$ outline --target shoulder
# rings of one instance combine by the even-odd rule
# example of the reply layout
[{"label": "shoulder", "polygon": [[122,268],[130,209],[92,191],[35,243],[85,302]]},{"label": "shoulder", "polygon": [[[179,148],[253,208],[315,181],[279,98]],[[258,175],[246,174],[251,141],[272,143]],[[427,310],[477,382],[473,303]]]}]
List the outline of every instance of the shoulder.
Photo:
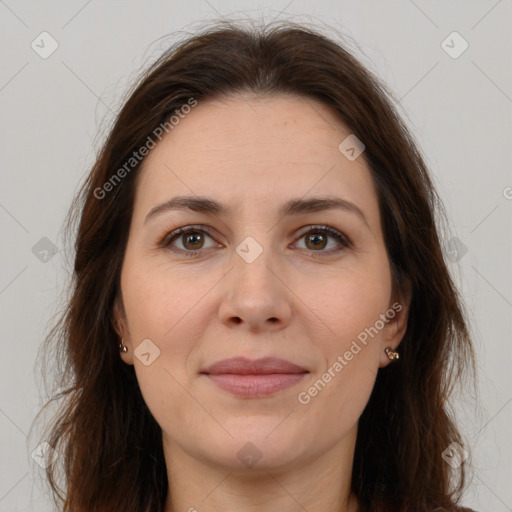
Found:
[{"label": "shoulder", "polygon": [[[457,506],[453,505],[449,510],[442,508],[437,508],[431,512],[478,512],[478,511],[465,507]],[[388,504],[381,504],[373,509],[372,508],[372,512],[391,512],[396,509]]]},{"label": "shoulder", "polygon": [[[479,512],[469,508],[463,507],[454,506],[454,507],[449,509],[449,512]],[[382,505],[375,508],[373,512],[389,512],[393,510],[394,510],[392,506],[382,504]],[[446,509],[442,508],[437,508],[432,512],[448,512]]]},{"label": "shoulder", "polygon": [[436,511],[442,512],[446,511],[447,512],[479,512],[472,509],[466,507],[460,506],[453,506],[453,508],[446,509],[442,508],[436,509],[432,512],[438,512]]},{"label": "shoulder", "polygon": [[[453,509],[453,512],[478,512],[474,510],[469,508],[463,507],[457,507]],[[450,510],[452,510],[451,508]]]}]

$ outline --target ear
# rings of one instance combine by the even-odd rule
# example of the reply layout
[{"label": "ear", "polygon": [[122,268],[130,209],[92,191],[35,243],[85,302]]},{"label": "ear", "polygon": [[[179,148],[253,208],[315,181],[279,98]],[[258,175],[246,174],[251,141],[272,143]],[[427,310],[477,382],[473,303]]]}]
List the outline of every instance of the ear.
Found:
[{"label": "ear", "polygon": [[121,340],[127,348],[126,352],[119,351],[121,359],[127,364],[133,364],[133,348],[129,331],[123,302],[121,296],[117,295],[114,301],[112,315],[112,322],[115,330],[119,338],[117,345],[121,345]]},{"label": "ear", "polygon": [[407,324],[412,296],[412,286],[409,278],[404,278],[400,292],[394,296],[390,302],[386,315],[388,319],[382,331],[380,359],[379,367],[386,367],[391,361],[385,352],[385,348],[390,347],[392,351],[396,351],[407,329]]}]

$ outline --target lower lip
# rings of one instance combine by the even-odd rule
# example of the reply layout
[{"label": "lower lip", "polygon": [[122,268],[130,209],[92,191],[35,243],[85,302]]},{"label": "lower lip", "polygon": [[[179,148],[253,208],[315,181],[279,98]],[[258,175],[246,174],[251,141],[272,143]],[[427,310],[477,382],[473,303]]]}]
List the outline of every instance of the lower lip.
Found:
[{"label": "lower lip", "polygon": [[208,374],[207,376],[216,386],[237,396],[246,397],[258,397],[267,396],[295,385],[303,379],[306,373],[296,373],[294,374],[264,374],[259,375],[221,374]]}]

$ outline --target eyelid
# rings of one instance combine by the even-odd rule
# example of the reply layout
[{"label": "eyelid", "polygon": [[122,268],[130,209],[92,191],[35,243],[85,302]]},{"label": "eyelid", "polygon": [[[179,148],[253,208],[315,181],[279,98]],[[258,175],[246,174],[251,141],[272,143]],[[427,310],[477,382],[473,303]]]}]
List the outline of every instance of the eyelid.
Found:
[{"label": "eyelid", "polygon": [[[349,237],[337,229],[327,224],[315,224],[306,226],[301,230],[292,243],[293,244],[312,231],[318,231],[323,232],[337,241],[341,248],[333,249],[326,251],[308,251],[304,249],[299,249],[307,251],[310,255],[321,257],[339,253],[344,249],[351,247],[352,243]],[[163,248],[167,248],[173,252],[190,256],[194,256],[214,247],[198,249],[194,251],[175,248],[170,241],[190,232],[200,232],[204,233],[214,240],[215,238],[210,227],[205,225],[198,224],[196,225],[187,225],[173,230],[165,235],[160,243]]]},{"label": "eyelid", "polygon": [[339,230],[327,224],[315,224],[311,225],[305,226],[293,243],[295,243],[310,232],[315,232],[315,231],[324,233],[328,236],[335,239],[341,247],[325,251],[306,251],[315,257],[326,257],[330,255],[337,254],[343,250],[352,247],[352,243],[349,237]]},{"label": "eyelid", "polygon": [[[173,239],[190,232],[203,232],[213,239],[214,237],[211,228],[205,225],[198,224],[196,225],[188,225],[175,229],[170,232],[167,232],[160,243],[160,245],[164,247],[168,247]],[[190,253],[194,251],[185,251]]]}]

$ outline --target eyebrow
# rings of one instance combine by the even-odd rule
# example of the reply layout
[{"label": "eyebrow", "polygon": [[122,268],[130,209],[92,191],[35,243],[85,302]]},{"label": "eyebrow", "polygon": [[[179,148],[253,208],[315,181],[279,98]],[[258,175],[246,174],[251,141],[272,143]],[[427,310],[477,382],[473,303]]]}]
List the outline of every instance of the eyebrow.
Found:
[{"label": "eyebrow", "polygon": [[[324,197],[317,197],[305,199],[301,198],[288,201],[279,210],[280,217],[290,216],[335,209],[342,210],[354,214],[360,218],[364,223],[371,230],[365,215],[359,207],[350,201],[334,196],[328,196]],[[176,210],[190,210],[196,212],[219,215],[229,213],[231,209],[212,199],[207,197],[197,196],[177,196],[167,201],[152,208],[146,216],[144,223],[147,223],[151,219],[165,212]]]}]

